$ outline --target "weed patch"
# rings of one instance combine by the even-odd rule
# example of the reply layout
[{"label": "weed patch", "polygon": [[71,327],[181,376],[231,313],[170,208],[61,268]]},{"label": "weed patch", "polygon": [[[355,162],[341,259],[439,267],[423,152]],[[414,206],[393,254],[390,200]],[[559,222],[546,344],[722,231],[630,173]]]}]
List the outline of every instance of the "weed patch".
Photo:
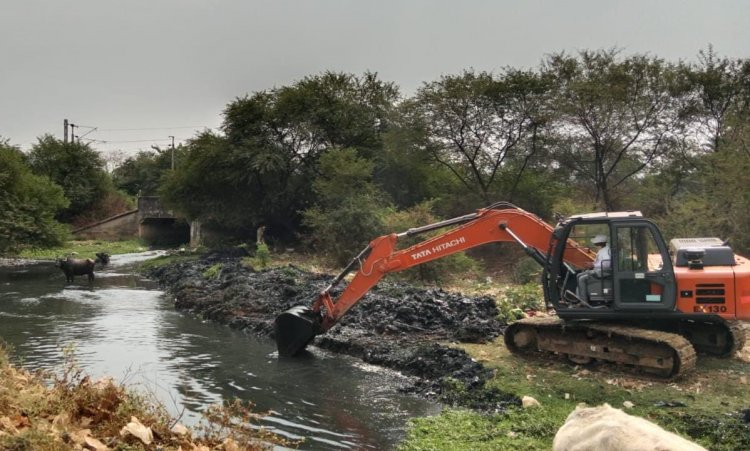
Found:
[{"label": "weed patch", "polygon": [[207,279],[217,279],[220,274],[223,264],[219,263],[217,263],[210,266],[202,272],[203,276]]}]

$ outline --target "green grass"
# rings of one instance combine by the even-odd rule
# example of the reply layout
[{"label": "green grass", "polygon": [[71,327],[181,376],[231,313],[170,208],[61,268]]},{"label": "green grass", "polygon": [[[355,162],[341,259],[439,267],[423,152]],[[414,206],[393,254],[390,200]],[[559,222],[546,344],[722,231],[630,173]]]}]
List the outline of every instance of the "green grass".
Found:
[{"label": "green grass", "polygon": [[412,421],[407,440],[399,446],[400,450],[408,451],[421,450],[514,450],[518,449],[531,450],[549,450],[551,446],[546,439],[550,434],[554,435],[557,425],[553,418],[539,414],[539,412],[515,409],[505,414],[481,415],[471,411],[449,409],[438,416],[419,419]]},{"label": "green grass", "polygon": [[30,259],[53,259],[65,256],[75,252],[79,258],[95,258],[95,254],[99,252],[106,252],[112,255],[137,252],[142,252],[148,249],[148,246],[139,240],[114,241],[94,240],[87,240],[83,241],[68,241],[65,246],[61,247],[41,249],[26,249],[19,253],[18,257]]},{"label": "green grass", "polygon": [[[698,368],[694,373],[675,381],[639,378],[609,366],[593,372],[555,358],[536,360],[511,355],[500,342],[486,345],[460,345],[476,359],[497,372],[490,385],[520,396],[530,396],[538,400],[542,406],[528,409],[516,408],[504,413],[491,415],[465,410],[448,410],[437,416],[412,420],[406,440],[399,447],[403,450],[428,450],[475,449],[479,450],[550,449],[555,433],[579,403],[596,406],[606,403],[652,421],[666,429],[684,436],[712,450],[750,449],[750,427],[743,421],[739,412],[750,407],[750,386],[745,379],[750,372],[750,365],[737,359],[721,359],[699,356]],[[665,407],[659,403],[682,403],[685,407]],[[625,400],[636,405],[631,410],[623,407]]]},{"label": "green grass", "polygon": [[224,265],[220,263],[216,263],[205,270],[203,272],[203,276],[207,279],[214,279],[218,277],[223,266]]}]

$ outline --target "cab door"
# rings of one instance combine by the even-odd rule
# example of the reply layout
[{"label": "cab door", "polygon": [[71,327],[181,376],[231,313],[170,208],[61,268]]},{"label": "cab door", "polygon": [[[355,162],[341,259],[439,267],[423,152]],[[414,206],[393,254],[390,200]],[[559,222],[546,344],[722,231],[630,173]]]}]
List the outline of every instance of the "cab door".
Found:
[{"label": "cab door", "polygon": [[676,283],[672,265],[666,245],[659,231],[654,224],[647,221],[629,221],[613,224],[613,235],[615,242],[612,247],[614,269],[615,309],[620,310],[674,310],[676,301]]}]

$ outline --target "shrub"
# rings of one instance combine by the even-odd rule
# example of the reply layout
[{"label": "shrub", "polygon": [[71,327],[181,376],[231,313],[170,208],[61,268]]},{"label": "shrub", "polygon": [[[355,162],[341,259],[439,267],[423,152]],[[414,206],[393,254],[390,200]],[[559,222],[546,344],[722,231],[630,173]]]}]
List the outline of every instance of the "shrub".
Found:
[{"label": "shrub", "polygon": [[510,322],[524,317],[526,311],[533,310],[545,310],[544,298],[541,287],[538,283],[527,283],[529,284],[514,286],[509,286],[498,299],[497,304],[499,312],[499,318],[501,321]]},{"label": "shrub", "polygon": [[54,183],[48,177],[34,175],[26,164],[25,157],[20,150],[0,140],[0,253],[15,253],[27,247],[43,247],[60,245],[68,236],[68,228],[55,220],[55,215],[70,204],[65,197],[62,188]]},{"label": "shrub", "polygon": [[[457,275],[464,277],[470,273],[478,273],[482,267],[478,261],[461,252],[419,265],[401,274],[408,279],[434,282],[453,279]],[[392,232],[402,232],[412,228],[427,225],[441,220],[432,213],[434,201],[427,201],[405,210],[399,211],[393,211],[384,217],[385,228]],[[421,242],[431,237],[444,233],[446,229],[442,229],[431,233],[401,238],[398,244],[398,249],[404,249]]]},{"label": "shrub", "polygon": [[250,259],[250,262],[253,267],[259,268],[263,268],[267,267],[271,260],[271,254],[267,244],[263,243],[259,243],[257,246],[254,257]]},{"label": "shrub", "polygon": [[514,282],[523,285],[538,281],[540,277],[542,269],[540,265],[536,261],[529,257],[524,257],[513,267],[513,276]]},{"label": "shrub", "polygon": [[135,207],[133,200],[123,193],[118,191],[108,191],[100,198],[95,201],[90,208],[71,219],[71,225],[74,227],[81,227],[131,210]]},{"label": "shrub", "polygon": [[304,222],[313,231],[309,238],[312,245],[338,265],[347,263],[373,239],[384,232],[382,217],[389,209],[383,193],[376,188],[372,182],[373,163],[365,158],[359,157],[354,149],[344,149],[329,152],[320,159],[320,176],[313,184],[315,192],[319,195],[319,204],[304,211]]},{"label": "shrub", "polygon": [[218,278],[218,277],[223,266],[220,262],[209,267],[205,270],[203,272],[203,276],[207,279],[213,279]]}]

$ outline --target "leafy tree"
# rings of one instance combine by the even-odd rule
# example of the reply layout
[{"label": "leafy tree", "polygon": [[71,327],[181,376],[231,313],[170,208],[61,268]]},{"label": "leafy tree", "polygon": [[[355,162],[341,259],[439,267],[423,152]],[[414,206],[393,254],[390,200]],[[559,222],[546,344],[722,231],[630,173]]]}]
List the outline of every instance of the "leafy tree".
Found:
[{"label": "leafy tree", "polygon": [[698,168],[693,176],[693,182],[666,203],[668,212],[658,220],[669,237],[714,236],[729,240],[736,252],[747,255],[750,251],[750,236],[747,232],[750,228],[750,192],[747,188],[747,175],[750,169],[750,134],[747,130],[741,135],[734,135],[732,139],[725,142],[721,151],[705,155],[700,159]]},{"label": "leafy tree", "polygon": [[[154,146],[153,151],[142,151],[135,155],[124,160],[113,172],[113,181],[116,187],[123,190],[133,196],[139,195],[150,196],[157,194],[162,178],[172,168],[172,149],[162,149]],[[174,148],[176,165],[180,165],[186,151],[183,145]]]},{"label": "leafy tree", "polygon": [[257,93],[252,96],[239,99],[226,107],[223,128],[232,145],[242,145],[248,141],[274,144],[274,150],[287,153],[285,160],[314,158],[321,152],[331,148],[355,147],[362,153],[380,147],[380,133],[385,126],[388,113],[398,97],[398,89],[391,83],[386,83],[378,79],[376,74],[368,72],[361,77],[343,73],[326,72],[320,75],[307,77],[292,85]]},{"label": "leafy tree", "polygon": [[557,95],[551,105],[556,115],[555,132],[559,149],[558,162],[569,171],[574,178],[593,185],[594,201],[610,211],[618,207],[617,189],[627,181],[639,174],[656,160],[666,155],[673,146],[678,114],[674,67],[656,58],[636,56],[620,59],[615,50],[603,51],[581,51],[576,58],[563,53],[551,55],[543,64],[543,73],[553,81]]},{"label": "leafy tree", "polygon": [[[237,199],[237,185],[229,184],[227,173],[232,169],[233,160],[230,156],[232,150],[226,139],[211,132],[204,132],[186,143],[187,151],[183,162],[174,172],[168,173],[158,191],[165,202],[175,207],[190,219],[200,219],[204,221],[228,222],[234,224],[242,220],[244,203]],[[238,215],[231,215],[232,204]]]},{"label": "leafy tree", "polygon": [[443,166],[438,163],[424,150],[427,143],[426,133],[411,116],[412,111],[407,108],[402,108],[390,121],[389,129],[383,134],[383,149],[374,155],[373,160],[375,164],[373,178],[378,187],[388,194],[398,208],[409,208],[431,199],[445,198],[458,191],[463,191],[459,181]]},{"label": "leafy tree", "polygon": [[292,171],[282,159],[263,148],[255,147],[248,142],[243,146],[234,146],[224,137],[211,133],[204,133],[186,143],[187,153],[180,165],[166,176],[159,192],[165,202],[191,219],[199,220],[229,234],[241,237],[252,233],[262,223],[278,237],[289,238],[297,231],[299,223],[299,209],[306,205],[312,194],[311,184],[314,177],[311,167],[300,166]]},{"label": "leafy tree", "polygon": [[74,217],[83,213],[112,189],[111,182],[104,168],[104,163],[99,154],[87,144],[72,142],[65,143],[55,138],[51,135],[44,135],[32,147],[29,157],[29,164],[35,174],[46,176],[63,188],[65,195],[70,201],[69,207],[58,214],[58,218],[64,221],[71,221]]},{"label": "leafy tree", "polygon": [[72,219],[70,223],[74,228],[85,226],[96,222],[125,212],[134,210],[137,207],[135,201],[125,193],[115,190],[108,190],[103,196],[98,199],[88,208],[83,212]]},{"label": "leafy tree", "polygon": [[15,252],[25,246],[36,247],[61,245],[67,235],[67,228],[53,218],[60,209],[67,207],[69,202],[64,196],[62,188],[55,184],[47,177],[34,175],[26,164],[25,158],[18,148],[11,146],[5,141],[0,140],[0,253]]},{"label": "leafy tree", "polygon": [[[476,192],[485,203],[491,203],[497,180],[503,172],[518,182],[538,148],[534,142],[545,121],[544,102],[547,86],[543,79],[531,72],[508,69],[496,77],[486,72],[478,73],[467,71],[458,76],[444,76],[438,81],[426,84],[418,92],[414,100],[428,137],[426,149],[438,163],[444,166],[471,192]],[[511,201],[514,189],[513,185],[506,194]],[[508,173],[511,166],[514,173]],[[520,164],[511,165],[512,161]]]},{"label": "leafy tree", "polygon": [[263,223],[269,234],[277,237],[292,238],[300,231],[301,212],[313,204],[316,196],[311,184],[318,174],[318,160],[323,154],[339,147],[350,146],[366,157],[382,146],[381,135],[397,91],[393,85],[378,80],[375,74],[366,73],[363,77],[328,72],[318,76],[308,77],[292,85],[258,93],[235,100],[225,108],[223,128],[226,137],[204,134],[188,143],[186,161],[168,179],[161,191],[172,205],[192,218],[223,225],[240,233],[250,232]]},{"label": "leafy tree", "polygon": [[320,163],[321,175],[313,184],[315,191],[318,195],[318,204],[304,211],[305,222],[311,229],[311,241],[314,247],[330,256],[336,263],[345,264],[374,238],[384,233],[383,218],[390,210],[383,193],[379,191],[372,181],[373,163],[357,155],[355,149],[344,149],[330,152],[321,157]]},{"label": "leafy tree", "polygon": [[692,89],[683,113],[689,120],[685,130],[686,134],[695,134],[695,146],[715,152],[719,152],[725,142],[739,136],[741,129],[731,118],[743,118],[745,123],[750,117],[750,59],[733,59],[725,57],[719,57],[710,45],[707,50],[699,52],[698,64],[682,65],[681,69]]}]

